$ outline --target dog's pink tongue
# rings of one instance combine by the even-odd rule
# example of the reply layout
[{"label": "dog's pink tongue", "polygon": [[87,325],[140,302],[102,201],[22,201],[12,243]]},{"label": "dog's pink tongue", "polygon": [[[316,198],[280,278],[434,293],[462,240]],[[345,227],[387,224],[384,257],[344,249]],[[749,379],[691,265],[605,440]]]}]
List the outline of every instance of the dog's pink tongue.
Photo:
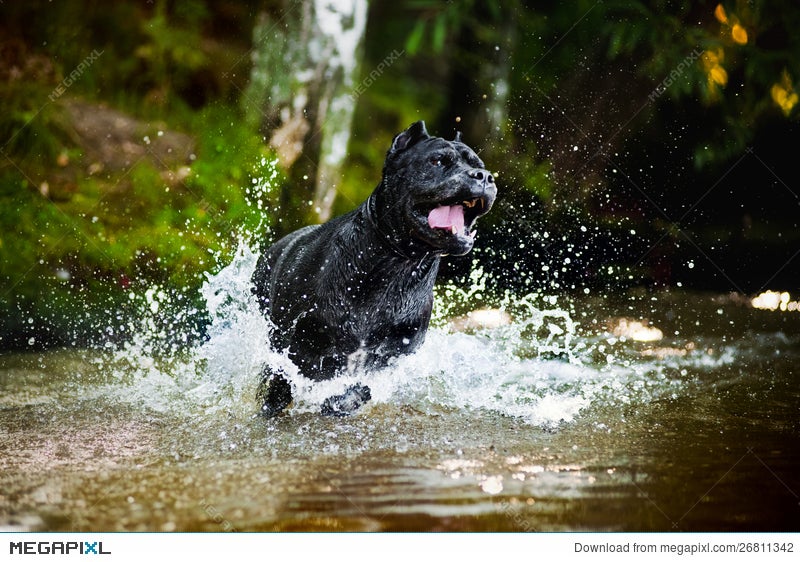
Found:
[{"label": "dog's pink tongue", "polygon": [[451,206],[439,206],[430,211],[428,218],[428,223],[431,228],[440,228],[450,230],[456,233],[460,233],[464,231],[464,214],[462,205],[453,205]]}]

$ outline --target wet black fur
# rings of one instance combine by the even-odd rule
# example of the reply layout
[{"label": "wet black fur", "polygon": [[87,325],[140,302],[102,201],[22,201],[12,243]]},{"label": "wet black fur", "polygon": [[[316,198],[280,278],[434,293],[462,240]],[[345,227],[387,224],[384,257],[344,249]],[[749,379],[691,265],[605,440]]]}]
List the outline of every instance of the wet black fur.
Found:
[{"label": "wet black fur", "polygon": [[[429,136],[421,120],[395,137],[384,164],[382,181],[367,201],[353,211],[321,225],[305,227],[280,239],[261,255],[253,277],[254,291],[261,308],[275,326],[270,339],[275,349],[288,349],[289,356],[304,376],[316,381],[331,379],[349,367],[371,369],[382,367],[393,357],[415,351],[424,341],[433,306],[433,288],[442,254],[466,254],[472,247],[473,221],[490,209],[496,194],[495,182],[475,153],[463,143]],[[484,203],[465,209],[466,232],[461,237],[427,226],[427,214],[435,205],[482,197]],[[263,415],[271,417],[281,412],[291,401],[291,388],[281,373],[265,367],[259,392]],[[331,397],[322,405],[322,413],[335,416],[348,415],[370,399],[369,387],[357,384],[340,396]]]}]

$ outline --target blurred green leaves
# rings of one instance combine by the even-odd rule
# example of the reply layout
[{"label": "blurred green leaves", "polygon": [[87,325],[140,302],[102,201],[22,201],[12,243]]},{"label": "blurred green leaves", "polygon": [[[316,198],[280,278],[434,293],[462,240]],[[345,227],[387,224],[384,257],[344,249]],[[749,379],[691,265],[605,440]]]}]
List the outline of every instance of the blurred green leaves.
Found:
[{"label": "blurred green leaves", "polygon": [[255,185],[276,177],[275,163],[258,136],[237,124],[240,118],[236,109],[217,106],[198,113],[196,124],[197,143],[193,162],[168,170],[149,157],[133,163],[129,169],[109,174],[79,175],[75,186],[61,200],[53,200],[35,177],[42,177],[42,171],[35,168],[25,171],[5,165],[0,174],[0,251],[4,257],[0,262],[0,310],[36,310],[43,292],[53,297],[50,306],[66,303],[68,295],[83,287],[107,299],[110,288],[122,293],[127,289],[140,289],[156,282],[187,291],[190,297],[203,281],[203,272],[215,270],[231,256],[243,232],[257,240],[268,225],[269,189],[254,190]]},{"label": "blurred green leaves", "polygon": [[189,74],[203,67],[208,62],[204,52],[198,48],[202,39],[200,26],[208,16],[204,3],[194,0],[177,4],[177,20],[184,20],[184,25],[176,25],[168,18],[166,0],[157,0],[153,16],[142,23],[142,30],[148,40],[136,49],[135,54],[145,62],[147,77],[156,85],[165,90],[162,94],[166,100],[170,95],[170,89],[174,83],[183,83]]},{"label": "blurred green leaves", "polygon": [[[64,311],[72,290],[106,295],[151,280],[191,288],[232,251],[238,233],[256,231],[279,214],[274,197],[257,186],[260,178],[278,173],[257,127],[261,98],[289,99],[294,50],[308,45],[287,45],[279,22],[286,4],[269,0],[256,11],[248,5],[204,0],[106,3],[33,1],[1,4],[0,129],[0,309],[12,318],[43,295],[64,294]],[[498,174],[504,194],[547,202],[559,199],[591,215],[595,200],[614,200],[620,187],[605,171],[603,155],[655,160],[662,156],[637,150],[641,144],[688,152],[698,174],[736,161],[764,121],[797,121],[800,116],[800,10],[793,0],[666,2],[595,0],[543,4],[468,0],[407,0],[371,3],[362,70],[366,77],[394,50],[405,52],[360,92],[344,176],[338,186],[337,213],[354,208],[378,182],[385,153],[393,134],[421,117],[437,135],[460,128]],[[181,131],[194,142],[193,160],[165,166],[148,157],[122,170],[95,169],[59,104],[49,98],[54,89],[93,51],[103,53],[58,100],[76,98],[114,107],[151,124],[153,130]],[[248,83],[253,58],[274,74]],[[504,109],[500,125],[473,126],[492,110]],[[651,188],[692,189],[655,177]],[[486,71],[508,64],[507,76]],[[490,105],[505,88],[502,108]]]}]

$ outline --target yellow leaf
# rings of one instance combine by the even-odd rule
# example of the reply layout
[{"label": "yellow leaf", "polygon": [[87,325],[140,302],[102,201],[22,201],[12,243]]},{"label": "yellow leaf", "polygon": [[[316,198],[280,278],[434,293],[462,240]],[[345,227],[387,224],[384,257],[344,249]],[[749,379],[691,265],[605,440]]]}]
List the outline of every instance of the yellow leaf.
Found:
[{"label": "yellow leaf", "polygon": [[710,78],[716,83],[722,86],[725,86],[728,78],[727,73],[723,67],[718,64],[710,69],[709,74]]},{"label": "yellow leaf", "polygon": [[724,60],[724,50],[721,48],[712,51],[708,50],[704,51],[702,58],[704,66],[707,70],[716,66]]},{"label": "yellow leaf", "polygon": [[726,13],[722,4],[718,4],[714,11],[715,18],[722,23],[727,23],[728,19]]},{"label": "yellow leaf", "polygon": [[773,84],[771,88],[771,96],[773,100],[778,106],[782,106],[787,96],[787,92],[781,86],[777,84]]},{"label": "yellow leaf", "polygon": [[773,100],[781,109],[784,114],[787,118],[798,101],[798,94],[790,90],[785,88],[781,85],[776,83],[772,87],[770,92]]},{"label": "yellow leaf", "polygon": [[741,45],[747,44],[748,39],[748,35],[746,30],[739,24],[737,23],[733,25],[731,32],[732,37],[735,42]]}]

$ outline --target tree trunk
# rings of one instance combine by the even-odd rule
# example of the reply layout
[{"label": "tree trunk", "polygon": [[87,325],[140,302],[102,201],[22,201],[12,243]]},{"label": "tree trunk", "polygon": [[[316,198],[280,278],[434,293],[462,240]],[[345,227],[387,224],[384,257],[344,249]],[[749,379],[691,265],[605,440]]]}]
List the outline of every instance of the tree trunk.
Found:
[{"label": "tree trunk", "polygon": [[289,3],[282,12],[272,15],[262,14],[254,30],[253,64],[250,84],[243,97],[249,123],[258,125],[287,171],[288,183],[282,187],[274,227],[277,234],[283,234],[305,224],[323,222],[329,219],[346,155],[355,103],[351,96],[360,60],[367,15],[367,0],[303,0]]}]

